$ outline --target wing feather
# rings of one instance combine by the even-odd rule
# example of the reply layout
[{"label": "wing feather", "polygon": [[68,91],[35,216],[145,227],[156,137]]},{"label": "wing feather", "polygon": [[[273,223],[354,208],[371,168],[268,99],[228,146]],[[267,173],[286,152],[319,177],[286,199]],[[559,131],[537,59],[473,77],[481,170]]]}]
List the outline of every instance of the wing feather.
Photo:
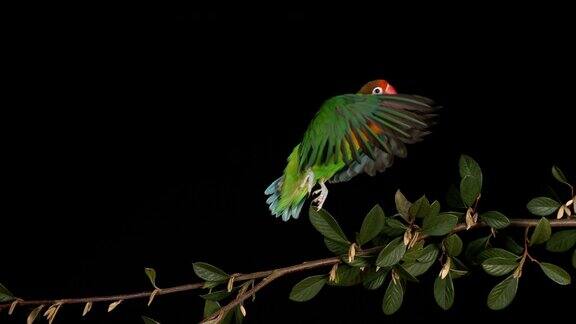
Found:
[{"label": "wing feather", "polygon": [[300,169],[304,170],[314,165],[343,162],[345,166],[339,173],[334,176],[333,181],[346,181],[358,174],[365,173],[372,175],[383,171],[391,166],[395,157],[406,157],[407,151],[406,144],[411,144],[422,140],[429,132],[429,128],[433,124],[434,112],[437,108],[432,100],[420,96],[402,95],[369,95],[358,94],[338,96],[326,101],[311,123],[306,132],[300,148]]}]

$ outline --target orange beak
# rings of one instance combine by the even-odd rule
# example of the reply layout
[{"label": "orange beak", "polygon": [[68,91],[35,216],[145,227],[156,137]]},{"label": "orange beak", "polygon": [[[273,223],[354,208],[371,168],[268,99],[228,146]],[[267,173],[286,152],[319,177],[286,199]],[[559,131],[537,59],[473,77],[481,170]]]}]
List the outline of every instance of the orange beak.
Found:
[{"label": "orange beak", "polygon": [[384,93],[389,94],[397,94],[397,92],[395,88],[391,85],[388,83],[386,86],[385,90],[384,88]]}]

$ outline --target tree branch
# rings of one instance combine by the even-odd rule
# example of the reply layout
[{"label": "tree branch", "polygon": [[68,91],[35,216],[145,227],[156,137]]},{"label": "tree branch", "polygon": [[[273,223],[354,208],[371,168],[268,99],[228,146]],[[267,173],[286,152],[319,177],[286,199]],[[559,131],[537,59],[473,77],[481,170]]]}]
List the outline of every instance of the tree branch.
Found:
[{"label": "tree branch", "polygon": [[[273,281],[287,274],[318,268],[330,266],[341,262],[341,258],[336,256],[327,258],[309,261],[286,267],[265,271],[256,272],[248,274],[241,274],[235,277],[236,282],[265,278],[251,289],[241,294],[233,301],[219,310],[216,314],[211,316],[210,320],[224,314],[240,304]],[[58,304],[62,305],[67,304],[81,304],[90,302],[94,303],[99,302],[111,302],[120,300],[141,299],[148,298],[155,292],[153,290],[136,293],[101,296],[58,299],[28,300],[18,300],[18,306],[49,305]],[[159,289],[156,295],[164,295],[200,289],[204,287],[204,283],[194,283]],[[509,227],[530,227],[534,226],[538,223],[539,219],[512,219]],[[551,227],[576,227],[576,218],[567,218],[569,219],[550,220]],[[383,247],[374,247],[357,252],[357,255],[368,255],[380,251]],[[466,223],[461,223],[454,228],[453,232],[461,232],[466,230]],[[480,222],[471,227],[470,230],[488,226]],[[0,310],[11,307],[12,302],[0,304]]]}]

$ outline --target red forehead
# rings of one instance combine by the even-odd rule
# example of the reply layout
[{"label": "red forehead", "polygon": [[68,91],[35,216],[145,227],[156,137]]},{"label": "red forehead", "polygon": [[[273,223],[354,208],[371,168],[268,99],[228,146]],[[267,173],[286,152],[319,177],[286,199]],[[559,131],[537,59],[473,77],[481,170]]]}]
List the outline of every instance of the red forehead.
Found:
[{"label": "red forehead", "polygon": [[385,88],[388,84],[389,83],[385,80],[377,80],[376,79],[375,84],[378,86],[382,87],[384,90]]}]

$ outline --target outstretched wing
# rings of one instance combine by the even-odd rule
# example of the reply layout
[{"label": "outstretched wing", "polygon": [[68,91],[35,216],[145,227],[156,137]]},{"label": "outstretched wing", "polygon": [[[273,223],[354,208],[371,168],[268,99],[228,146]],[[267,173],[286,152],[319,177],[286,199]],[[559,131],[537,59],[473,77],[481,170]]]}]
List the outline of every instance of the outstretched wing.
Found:
[{"label": "outstretched wing", "polygon": [[345,162],[346,166],[332,178],[333,182],[346,181],[358,174],[365,172],[371,175],[381,172],[392,165],[395,156],[405,157],[407,153],[405,144],[418,142],[429,133],[428,129],[432,122],[433,113],[435,109],[433,101],[424,97],[408,95],[376,95],[351,94],[334,97],[325,102],[307,129],[300,147],[300,170],[305,170],[311,166]]}]

